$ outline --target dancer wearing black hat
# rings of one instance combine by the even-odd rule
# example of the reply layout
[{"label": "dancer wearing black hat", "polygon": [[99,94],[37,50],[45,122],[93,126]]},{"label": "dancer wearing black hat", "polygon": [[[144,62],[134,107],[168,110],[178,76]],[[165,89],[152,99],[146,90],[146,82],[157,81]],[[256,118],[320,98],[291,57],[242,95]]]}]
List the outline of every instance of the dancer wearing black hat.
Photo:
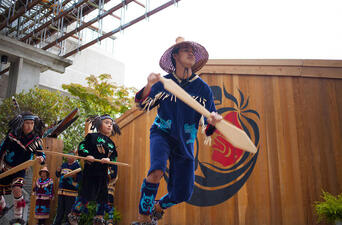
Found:
[{"label": "dancer wearing black hat", "polygon": [[[41,140],[44,124],[39,118],[39,117],[29,112],[25,112],[19,114],[9,122],[9,131],[0,146],[0,174],[31,159],[36,155],[39,159],[42,165],[45,160],[45,156],[43,152],[38,152],[35,150],[42,150],[41,144]],[[25,175],[25,169],[1,179],[0,180],[0,213],[3,214],[7,211],[6,203],[3,195],[13,194],[14,202],[14,217],[10,222],[10,224],[26,224],[22,217],[23,217],[23,210],[25,206],[25,201],[23,197],[22,191]]]}]

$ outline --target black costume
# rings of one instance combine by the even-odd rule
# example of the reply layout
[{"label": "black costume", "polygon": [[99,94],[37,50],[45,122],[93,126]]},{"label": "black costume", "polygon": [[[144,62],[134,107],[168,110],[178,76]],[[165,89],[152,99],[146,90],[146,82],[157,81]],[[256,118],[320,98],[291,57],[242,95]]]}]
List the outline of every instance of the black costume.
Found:
[{"label": "black costume", "polygon": [[[107,179],[109,165],[104,163],[92,162],[94,163],[85,163],[82,179],[82,185],[80,195],[76,201],[73,207],[73,212],[80,213],[85,210],[87,205],[88,201],[97,201],[97,215],[104,215],[104,209],[105,205],[108,201],[108,177]],[[85,140],[80,143],[78,150],[78,154],[81,156],[86,157],[89,155],[93,156],[96,159],[108,158],[112,161],[116,161],[117,155],[116,147],[113,141],[108,137],[100,133],[91,133],[86,136]],[[114,171],[117,171],[117,165],[110,165]]]},{"label": "black costume", "polygon": [[[81,189],[75,203],[72,208],[72,212],[68,216],[68,221],[70,225],[78,225],[81,212],[87,213],[87,207],[88,201],[96,201],[97,204],[96,209],[96,215],[94,218],[94,224],[107,224],[103,217],[108,200],[108,169],[115,171],[115,177],[117,172],[117,165],[109,165],[106,163],[91,162],[86,161],[83,172]],[[89,117],[87,121],[92,124],[91,130],[97,130],[98,133],[91,133],[86,136],[84,141],[81,142],[78,149],[78,154],[83,157],[92,156],[96,159],[100,159],[109,158],[110,161],[117,161],[117,153],[115,144],[108,136],[113,136],[116,134],[121,134],[119,126],[114,121],[108,114],[97,116],[97,115]],[[108,129],[109,121],[111,119],[111,133],[107,136],[100,132],[102,128]]]},{"label": "black costume", "polygon": [[[33,155],[35,154],[39,156],[43,156],[45,159],[45,154],[41,152],[33,152],[27,149],[28,146],[33,143],[38,141],[40,137],[31,133],[27,135],[22,135],[19,137],[13,136],[15,134],[9,133],[1,145],[0,149],[1,167],[1,173],[6,171],[27,161],[28,160],[33,159]],[[6,195],[11,194],[12,186],[18,186],[23,187],[23,181],[25,177],[25,170],[22,170],[14,174],[8,176],[0,180],[0,195]],[[43,150],[39,143],[35,150]]]},{"label": "black costume", "polygon": [[[42,130],[44,126],[42,121],[36,116],[31,113],[23,113],[18,115],[9,122],[9,130],[6,137],[0,146],[0,174],[29,160],[33,159],[34,155],[44,157],[43,165],[45,160],[45,154],[41,152],[37,152],[37,150],[42,150],[41,141]],[[0,179],[0,213],[3,213],[6,208],[6,203],[3,195],[7,195],[12,193],[12,188],[17,187],[22,188],[23,186],[25,175],[25,169]],[[26,204],[23,196],[17,197],[13,195],[14,199],[14,219],[10,223],[18,223],[25,224],[22,218],[23,214],[23,210]],[[33,130],[29,133],[25,135],[22,129],[27,119],[34,122]]]}]

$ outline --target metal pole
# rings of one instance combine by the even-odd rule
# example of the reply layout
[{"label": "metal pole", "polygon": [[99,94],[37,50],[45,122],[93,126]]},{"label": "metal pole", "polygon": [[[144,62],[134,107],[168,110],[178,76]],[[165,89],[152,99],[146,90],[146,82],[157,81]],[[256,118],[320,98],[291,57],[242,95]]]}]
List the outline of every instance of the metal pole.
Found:
[{"label": "metal pole", "polygon": [[[58,15],[53,19],[56,20],[57,20],[62,17],[66,15],[72,11],[72,10],[76,9],[89,0],[83,0],[73,6],[66,10],[62,13]],[[42,25],[33,31],[34,32],[38,32],[46,27],[48,27],[52,22],[52,20],[49,20],[48,22]],[[32,31],[31,33],[22,38],[21,41],[24,41],[32,36]]]},{"label": "metal pole", "polygon": [[[98,20],[103,18],[107,16],[116,11],[122,7],[123,7],[123,3],[122,2],[120,3],[109,10],[103,13],[100,17],[96,17],[87,22],[82,24],[80,27],[73,30],[63,36],[63,37],[56,39],[56,41],[50,43],[42,48],[43,49],[45,50],[50,48],[60,42],[66,39],[71,36],[87,27],[88,27],[98,21]],[[133,1],[134,0],[128,0],[127,3],[127,4]]]},{"label": "metal pole", "polygon": [[[113,35],[118,32],[122,29],[125,29],[144,19],[145,18],[145,14],[117,28],[112,31],[105,34],[100,37],[100,41]],[[74,54],[78,51],[81,51],[86,48],[96,43],[97,43],[97,39],[95,39],[83,45],[77,49],[74,50],[62,56],[65,58],[66,58]],[[181,0],[172,0],[168,2],[147,13],[147,16],[150,16],[168,7],[173,4],[174,4],[174,1],[178,2]]]},{"label": "metal pole", "polygon": [[0,24],[0,31],[16,19],[23,15],[26,11],[32,8],[40,2],[42,0],[35,0],[29,4],[25,9],[25,7],[21,7],[16,14],[14,14],[15,10],[15,4],[13,7],[13,12],[11,17],[11,14],[9,10],[8,18],[7,20]]}]

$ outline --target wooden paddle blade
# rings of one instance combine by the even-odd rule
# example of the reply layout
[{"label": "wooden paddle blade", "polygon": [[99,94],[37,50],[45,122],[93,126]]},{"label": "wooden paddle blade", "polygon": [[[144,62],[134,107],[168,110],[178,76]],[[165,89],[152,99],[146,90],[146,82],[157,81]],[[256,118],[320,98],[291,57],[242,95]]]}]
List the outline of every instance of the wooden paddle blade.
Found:
[{"label": "wooden paddle blade", "polygon": [[[78,118],[78,116],[76,116],[78,112],[78,108],[75,108],[74,110],[67,115],[64,119],[60,121],[53,127],[44,132],[43,137],[56,137],[69,126]],[[75,117],[76,119],[74,119]]]},{"label": "wooden paddle blade", "polygon": [[252,153],[256,153],[257,149],[254,144],[245,132],[232,124],[224,120],[222,120],[214,126],[220,131],[220,132],[233,146]]},{"label": "wooden paddle blade", "polygon": [[1,179],[8,176],[25,169],[29,167],[34,165],[34,164],[40,160],[36,159],[33,159],[35,160],[29,160],[23,163],[18,165],[18,166],[11,168],[11,169],[0,174],[0,179]]},{"label": "wooden paddle blade", "polygon": [[65,130],[74,122],[80,117],[78,115],[76,116],[62,126],[61,126],[53,132],[52,136],[56,136],[56,137]]},{"label": "wooden paddle blade", "polygon": [[82,171],[82,169],[80,168],[73,170],[68,173],[64,175],[64,178],[73,176],[74,175]]}]

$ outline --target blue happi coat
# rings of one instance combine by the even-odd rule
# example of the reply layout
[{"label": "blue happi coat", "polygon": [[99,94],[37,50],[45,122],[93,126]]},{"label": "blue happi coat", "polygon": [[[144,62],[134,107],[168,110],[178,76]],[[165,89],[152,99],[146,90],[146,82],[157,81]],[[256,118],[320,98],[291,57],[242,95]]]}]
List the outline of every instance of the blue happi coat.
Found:
[{"label": "blue happi coat", "polygon": [[[164,88],[162,82],[158,82],[153,85],[148,96],[142,99],[142,94],[144,89],[140,90],[136,95],[135,100],[139,107],[147,111],[157,106],[158,106],[158,113],[151,128],[151,132],[163,132],[167,134],[178,143],[178,147],[180,150],[180,154],[185,158],[194,159],[194,144],[199,126],[200,121],[202,116]],[[198,75],[194,74],[188,79],[184,80],[181,80],[173,74],[166,74],[165,78],[173,80],[197,101],[202,105],[210,112],[216,111],[212,92],[210,88]],[[207,136],[211,135],[214,131],[214,126],[207,126],[206,133]],[[203,121],[205,125],[206,123],[206,118]]]}]

